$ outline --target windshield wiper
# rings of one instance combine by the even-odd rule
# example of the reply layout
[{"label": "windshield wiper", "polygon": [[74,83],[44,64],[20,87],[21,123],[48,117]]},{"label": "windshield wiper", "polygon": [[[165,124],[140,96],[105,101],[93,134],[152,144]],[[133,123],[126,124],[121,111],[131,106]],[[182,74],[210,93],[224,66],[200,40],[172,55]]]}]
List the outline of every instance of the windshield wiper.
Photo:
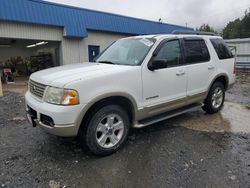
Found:
[{"label": "windshield wiper", "polygon": [[116,64],[110,61],[96,61],[99,63],[112,64]]}]

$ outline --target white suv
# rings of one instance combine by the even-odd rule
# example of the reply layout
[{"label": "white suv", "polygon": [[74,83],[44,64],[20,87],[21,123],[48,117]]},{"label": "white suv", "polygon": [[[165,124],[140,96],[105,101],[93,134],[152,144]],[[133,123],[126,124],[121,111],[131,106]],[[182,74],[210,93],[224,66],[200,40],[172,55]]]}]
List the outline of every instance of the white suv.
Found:
[{"label": "white suv", "polygon": [[81,142],[95,154],[104,155],[110,154],[118,150],[126,141],[130,127],[138,128],[149,125],[183,113],[200,106],[208,113],[214,113],[219,111],[223,105],[225,92],[235,82],[235,68],[233,55],[221,37],[209,35],[200,35],[194,34],[149,35],[126,38],[117,41],[109,47],[92,63],[81,63],[62,66],[37,72],[31,75],[29,82],[29,89],[25,96],[28,121],[34,126],[38,125],[49,133],[60,136],[79,136]]}]

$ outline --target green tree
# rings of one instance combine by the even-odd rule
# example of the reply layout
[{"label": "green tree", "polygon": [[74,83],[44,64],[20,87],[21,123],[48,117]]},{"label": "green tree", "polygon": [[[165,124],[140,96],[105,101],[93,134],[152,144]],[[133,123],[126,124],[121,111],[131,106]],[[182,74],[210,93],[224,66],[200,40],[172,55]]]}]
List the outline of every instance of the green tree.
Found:
[{"label": "green tree", "polygon": [[215,32],[216,31],[212,28],[214,27],[212,27],[208,24],[204,24],[202,25],[198,28],[196,28],[196,31],[211,32]]},{"label": "green tree", "polygon": [[250,37],[250,9],[247,11],[246,9],[245,14],[242,18],[235,19],[234,21],[229,22],[223,30],[222,35],[223,33],[223,38],[227,39],[240,38],[246,38]]}]

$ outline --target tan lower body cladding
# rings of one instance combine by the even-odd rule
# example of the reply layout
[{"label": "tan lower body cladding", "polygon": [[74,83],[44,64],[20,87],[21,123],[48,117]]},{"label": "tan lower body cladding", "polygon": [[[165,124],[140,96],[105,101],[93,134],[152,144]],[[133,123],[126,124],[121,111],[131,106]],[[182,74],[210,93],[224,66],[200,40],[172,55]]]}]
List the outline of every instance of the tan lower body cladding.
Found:
[{"label": "tan lower body cladding", "polygon": [[137,110],[135,113],[135,121],[141,120],[145,118],[151,117],[162,113],[176,109],[193,103],[203,102],[207,95],[207,92],[204,92],[190,96],[185,97],[180,99],[174,100],[148,107],[146,107],[140,110]]}]

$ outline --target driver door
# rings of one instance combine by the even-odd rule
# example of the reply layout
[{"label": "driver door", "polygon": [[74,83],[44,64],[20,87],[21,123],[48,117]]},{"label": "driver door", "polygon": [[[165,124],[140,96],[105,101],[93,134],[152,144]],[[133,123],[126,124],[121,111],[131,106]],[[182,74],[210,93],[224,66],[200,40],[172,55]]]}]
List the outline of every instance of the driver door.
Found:
[{"label": "driver door", "polygon": [[157,60],[163,62],[167,65],[163,68],[152,70],[152,71],[148,69],[148,65],[144,65],[142,73],[143,87],[143,95],[144,107],[149,115],[154,115],[162,113],[185,105],[186,101],[186,96],[187,78],[186,69],[182,62],[182,52],[180,43],[179,39],[172,39],[160,43],[155,52],[149,63],[153,63]]}]

